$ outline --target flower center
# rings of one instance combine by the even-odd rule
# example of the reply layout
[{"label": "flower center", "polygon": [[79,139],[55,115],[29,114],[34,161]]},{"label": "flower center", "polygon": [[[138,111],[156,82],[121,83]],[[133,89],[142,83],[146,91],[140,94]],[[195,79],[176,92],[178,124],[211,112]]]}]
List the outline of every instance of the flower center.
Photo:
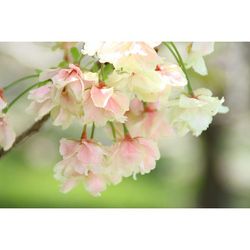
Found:
[{"label": "flower center", "polygon": [[155,71],[161,71],[162,69],[163,68],[159,65],[157,65],[155,69]]},{"label": "flower center", "polygon": [[105,82],[99,82],[98,88],[100,88],[100,89],[106,86]]}]

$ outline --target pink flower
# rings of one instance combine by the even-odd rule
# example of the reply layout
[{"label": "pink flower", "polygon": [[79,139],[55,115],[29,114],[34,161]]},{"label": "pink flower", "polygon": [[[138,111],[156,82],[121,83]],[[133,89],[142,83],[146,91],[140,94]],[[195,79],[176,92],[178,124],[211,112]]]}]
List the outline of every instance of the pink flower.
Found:
[{"label": "pink flower", "polygon": [[31,103],[26,110],[27,110],[28,113],[35,114],[36,116],[35,120],[39,120],[40,119],[45,115],[51,111],[55,106],[54,102],[53,101],[53,85],[50,83],[43,86],[30,91],[28,97],[28,99],[32,101]]},{"label": "pink flower", "polygon": [[61,166],[57,165],[55,171],[56,169],[56,173],[55,178],[60,179],[58,180],[62,181],[61,192],[66,193],[70,191],[77,185],[80,183],[83,183],[87,191],[94,196],[100,196],[102,192],[106,190],[107,182],[105,178],[105,177],[100,174],[95,174],[91,172],[88,173],[88,175],[82,175],[77,172],[74,172],[73,170],[69,173],[67,173],[67,176],[62,176],[62,174],[63,170],[62,170]]},{"label": "pink flower", "polygon": [[90,90],[85,91],[84,110],[84,123],[94,122],[100,126],[104,126],[108,120],[115,120],[123,123],[127,119],[124,115],[129,108],[129,101],[128,97],[124,95],[120,90],[116,90],[112,87],[108,87],[102,82],[97,86],[94,85]]},{"label": "pink flower", "polygon": [[101,192],[102,192],[106,189],[107,183],[107,182],[104,176],[91,173],[88,173],[90,174],[86,177],[85,178],[85,187],[87,191],[91,193],[91,194],[95,196],[99,196]]},{"label": "pink flower", "polygon": [[105,178],[102,176],[104,155],[106,154],[104,150],[100,145],[93,141],[85,139],[82,139],[80,142],[66,139],[62,139],[60,142],[60,153],[63,157],[63,160],[58,163],[55,168],[55,177],[62,181],[62,191],[67,192],[71,190],[74,186],[80,182],[84,183],[88,191],[95,195],[97,195],[106,188],[106,182],[104,182]]},{"label": "pink flower", "polygon": [[130,104],[130,111],[125,114],[128,116],[127,126],[132,136],[135,137],[139,136],[152,139],[157,140],[165,136],[169,136],[173,133],[172,129],[166,118],[166,114],[159,110],[157,103],[148,103],[144,105],[142,102],[137,99],[133,99]]},{"label": "pink flower", "polygon": [[79,67],[75,66],[76,65],[71,64],[68,69],[62,69],[56,74],[51,78],[53,83],[57,90],[55,98],[56,106],[57,106],[53,111],[51,115],[54,121],[54,125],[58,126],[62,125],[65,129],[71,124],[73,119],[76,117],[78,118],[82,116],[82,105],[84,88],[83,75]]},{"label": "pink flower", "polygon": [[40,75],[40,80],[52,79],[52,83],[49,83],[39,88],[30,91],[28,99],[33,100],[31,104],[28,108],[28,112],[36,114],[36,120],[39,120],[41,117],[50,112],[53,120],[53,124],[57,126],[61,126],[66,129],[72,122],[74,118],[80,118],[83,114],[83,107],[82,109],[83,100],[84,86],[83,75],[79,67],[70,64],[69,69],[62,69],[48,70]]},{"label": "pink flower", "polygon": [[1,114],[0,112],[0,146],[2,146],[5,151],[9,149],[10,149],[14,142],[16,137],[16,135],[7,118],[5,114]]},{"label": "pink flower", "polygon": [[63,161],[68,162],[75,170],[76,171],[81,174],[87,174],[89,170],[95,173],[96,173],[100,172],[102,164],[102,161],[105,153],[101,146],[97,143],[91,140],[83,139],[79,142],[79,141],[68,140],[63,138],[60,142],[60,153],[63,157]]},{"label": "pink flower", "polygon": [[123,177],[127,177],[139,173],[143,174],[148,173],[155,168],[156,162],[160,157],[160,154],[157,145],[154,141],[140,137],[135,137],[133,138],[128,135],[123,139],[118,141],[118,142],[111,146],[109,153],[107,173],[111,181],[115,184],[119,183]]}]

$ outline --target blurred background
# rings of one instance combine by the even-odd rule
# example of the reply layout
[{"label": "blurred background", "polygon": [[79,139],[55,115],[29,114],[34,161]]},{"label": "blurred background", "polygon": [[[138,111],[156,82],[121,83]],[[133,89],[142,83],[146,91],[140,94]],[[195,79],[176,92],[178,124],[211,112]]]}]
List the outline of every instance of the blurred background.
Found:
[{"label": "blurred background", "polygon": [[[53,167],[60,159],[58,150],[60,138],[65,137],[75,138],[79,136],[81,128],[75,125],[66,130],[51,126],[50,121],[43,127],[40,133],[34,135],[18,146],[0,160],[0,207],[124,207],[164,207],[182,208],[193,207],[250,207],[250,70],[250,43],[215,43],[215,52],[205,58],[208,69],[208,76],[202,77],[190,71],[194,88],[202,86],[210,88],[217,97],[225,96],[225,105],[230,108],[230,113],[216,116],[211,126],[200,137],[196,138],[190,135],[180,138],[165,138],[160,142],[161,158],[157,163],[157,168],[148,175],[138,176],[136,181],[131,178],[127,178],[117,186],[109,186],[102,196],[95,198],[88,194],[80,185],[69,193],[65,194],[59,192],[59,182],[53,178]],[[0,43],[0,88],[19,78],[34,73],[34,69],[43,69],[57,65],[62,59],[63,55],[62,51],[58,50],[51,52],[51,43]],[[10,117],[18,134],[33,123],[33,118],[24,111],[29,101],[23,98],[10,112]],[[31,79],[5,93],[7,100],[11,101],[24,87],[34,83]]]}]

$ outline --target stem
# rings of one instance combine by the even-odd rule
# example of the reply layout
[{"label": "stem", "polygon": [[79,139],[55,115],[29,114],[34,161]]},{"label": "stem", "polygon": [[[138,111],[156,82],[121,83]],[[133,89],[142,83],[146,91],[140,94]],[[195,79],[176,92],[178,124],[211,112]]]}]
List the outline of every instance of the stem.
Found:
[{"label": "stem", "polygon": [[126,123],[123,123],[124,135],[124,136],[129,135],[129,132],[125,124]]},{"label": "stem", "polygon": [[179,59],[179,64],[181,67],[186,76],[188,83],[187,85],[188,89],[190,95],[192,96],[194,95],[193,90],[191,85],[190,80],[188,76],[188,75],[185,65],[179,52],[177,48],[173,42],[170,42],[170,44],[171,44]]},{"label": "stem", "polygon": [[109,121],[110,126],[112,131],[112,136],[113,134],[114,141],[116,141],[116,133],[115,128],[113,123]]},{"label": "stem", "polygon": [[20,82],[33,78],[40,76],[36,74],[37,75],[30,75],[19,79],[12,82],[3,88],[5,91],[9,89],[14,86]]},{"label": "stem", "polygon": [[179,59],[172,48],[168,43],[169,42],[163,42],[163,46],[164,44],[169,50],[172,54],[179,65],[180,65]]},{"label": "stem", "polygon": [[100,72],[100,76],[99,76],[101,81],[104,81],[104,75],[103,71],[104,67],[104,64],[101,64]]},{"label": "stem", "polygon": [[95,127],[95,123],[93,121],[91,132],[91,134],[90,138],[93,139],[94,137]]},{"label": "stem", "polygon": [[86,139],[87,137],[87,133],[86,132],[87,128],[87,124],[85,124],[83,128],[82,135],[81,134],[81,139]]},{"label": "stem", "polygon": [[17,137],[14,143],[10,149],[6,151],[5,152],[2,148],[0,151],[0,158],[4,156],[6,154],[10,152],[11,150],[25,139],[35,133],[38,132],[45,122],[49,119],[50,115],[48,114],[47,114],[40,120],[34,123],[31,127],[26,130],[21,134]]},{"label": "stem", "polygon": [[190,81],[185,65],[181,56],[177,48],[173,42],[163,42],[163,46],[164,44],[169,50],[172,54],[183,71],[187,79],[187,86],[189,94],[192,96],[194,95],[193,92],[193,91]]},{"label": "stem", "polygon": [[51,80],[45,80],[47,81],[39,82],[31,86],[26,89],[21,93],[11,102],[9,104],[3,111],[5,113],[7,113],[12,106],[24,95],[32,89],[37,86],[46,84],[46,83],[50,81]]}]

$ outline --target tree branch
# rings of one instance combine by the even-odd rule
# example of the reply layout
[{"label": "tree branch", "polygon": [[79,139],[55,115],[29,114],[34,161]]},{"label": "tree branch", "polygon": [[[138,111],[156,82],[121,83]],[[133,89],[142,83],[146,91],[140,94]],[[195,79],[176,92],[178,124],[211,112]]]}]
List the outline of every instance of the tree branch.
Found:
[{"label": "tree branch", "polygon": [[46,121],[49,119],[50,115],[48,114],[43,117],[43,118],[36,122],[29,128],[26,130],[21,134],[17,137],[14,143],[10,149],[6,151],[5,152],[2,148],[0,151],[0,158],[7,154],[8,153],[16,146],[27,138],[29,137],[35,133],[37,133]]}]

